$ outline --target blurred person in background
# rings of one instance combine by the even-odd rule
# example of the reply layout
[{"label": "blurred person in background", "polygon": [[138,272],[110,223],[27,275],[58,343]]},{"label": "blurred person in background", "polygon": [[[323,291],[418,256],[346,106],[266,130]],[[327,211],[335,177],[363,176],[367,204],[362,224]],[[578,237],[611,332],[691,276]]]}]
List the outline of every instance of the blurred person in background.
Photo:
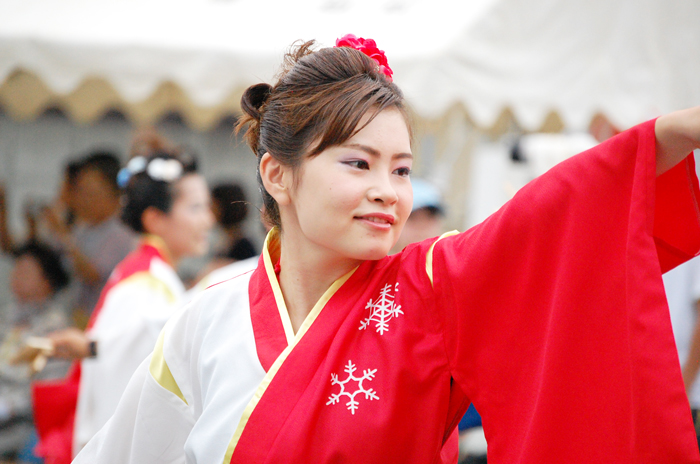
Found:
[{"label": "blurred person in background", "polygon": [[69,326],[65,309],[57,296],[69,284],[69,275],[61,263],[60,254],[47,245],[36,242],[30,242],[14,250],[14,264],[11,275],[12,303],[2,309],[0,316],[0,457],[14,457],[21,453],[28,441],[32,442],[33,427],[30,388],[30,379],[60,378],[66,374],[68,363],[60,360],[54,360],[45,365],[35,367],[28,364],[34,357],[25,359],[26,363],[18,363],[18,353],[23,350],[30,337],[38,337]]},{"label": "blurred person in background", "polygon": [[[65,166],[63,176],[56,199],[49,205],[42,209],[40,204],[34,206],[36,213],[29,219],[30,223],[30,230],[35,235],[43,240],[48,240],[57,245],[61,245],[60,244],[54,233],[54,229],[58,227],[72,231],[76,224],[83,221],[78,215],[78,209],[76,206],[76,183],[83,159],[76,159],[68,162]],[[56,226],[54,222],[59,222],[61,226]]]},{"label": "blurred person in background", "polygon": [[[175,154],[162,152],[132,159],[120,173],[120,183],[125,189],[121,218],[129,227],[142,236],[140,245],[116,267],[102,293],[85,332],[73,328],[50,334],[55,347],[55,356],[80,361],[63,384],[39,384],[35,386],[35,406],[41,453],[59,463],[67,462],[104,424],[112,414],[133,371],[151,351],[164,324],[180,304],[185,289],[174,269],[183,257],[201,255],[207,251],[209,231],[214,221],[210,208],[209,190],[203,177],[197,173],[195,160],[185,163]],[[56,402],[72,404],[73,408],[63,408],[63,415],[56,412]]]},{"label": "blurred person in background", "polygon": [[[225,281],[241,275],[253,270],[257,267],[259,259],[259,253],[253,256],[239,261],[222,260],[220,261],[215,258],[211,263],[215,263],[223,261],[229,263],[222,266],[212,266],[213,271],[203,272],[203,276],[198,278],[197,282],[188,290],[184,299],[185,303],[191,301],[198,293],[211,286]],[[263,205],[260,211],[260,225],[267,235],[273,227],[265,218],[265,206]],[[207,266],[203,270],[208,271]]]},{"label": "blurred person in background", "polygon": [[[72,161],[66,164],[56,200],[50,205],[43,204],[35,198],[30,197],[24,203],[24,214],[26,221],[26,242],[39,241],[47,243],[52,246],[60,245],[55,235],[43,219],[48,219],[52,222],[60,221],[64,228],[69,229],[74,225],[76,219],[75,208],[73,203],[75,182],[79,167],[79,161]],[[12,254],[16,246],[15,241],[9,231],[7,205],[7,194],[5,186],[0,183],[0,248],[3,252]]]},{"label": "blurred person in background", "polygon": [[211,190],[212,204],[212,209],[216,222],[212,236],[212,243],[211,258],[201,269],[193,281],[199,283],[207,276],[216,270],[239,261],[243,261],[258,256],[258,252],[254,244],[245,234],[244,225],[248,212],[248,203],[242,187],[235,183],[219,183]]},{"label": "blurred person in background", "polygon": [[428,238],[437,237],[445,232],[443,222],[445,212],[440,192],[434,185],[425,180],[418,178],[413,178],[411,181],[413,189],[413,207],[399,238],[397,242],[392,249],[391,253],[396,253],[402,250],[409,244],[419,242]]},{"label": "blurred person in background", "polygon": [[74,316],[79,327],[84,327],[91,312],[97,303],[102,289],[115,266],[133,249],[136,243],[135,234],[119,220],[118,214],[120,209],[120,193],[116,178],[120,168],[119,159],[112,153],[100,151],[91,153],[77,162],[74,182],[65,181],[61,192],[69,212],[73,211],[76,218],[76,225],[71,229],[65,218],[58,215],[56,209],[46,209],[45,213],[47,221],[70,261],[77,281],[77,292],[73,306]]},{"label": "blurred person in background", "polygon": [[217,222],[223,233],[223,238],[215,252],[217,256],[232,261],[239,261],[256,256],[258,252],[250,239],[246,236],[243,228],[248,212],[248,203],[242,187],[235,183],[222,183],[212,189],[212,206]]}]

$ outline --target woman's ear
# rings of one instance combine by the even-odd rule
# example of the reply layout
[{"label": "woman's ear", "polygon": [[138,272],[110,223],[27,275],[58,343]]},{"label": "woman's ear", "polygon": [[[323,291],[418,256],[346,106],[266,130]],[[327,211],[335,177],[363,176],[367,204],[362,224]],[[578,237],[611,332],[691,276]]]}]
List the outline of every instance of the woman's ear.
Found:
[{"label": "woman's ear", "polygon": [[150,206],[143,211],[141,218],[142,225],[146,233],[162,236],[163,228],[166,227],[165,220],[167,215],[158,209],[152,206]]},{"label": "woman's ear", "polygon": [[268,153],[263,154],[261,159],[259,168],[262,181],[266,190],[275,200],[280,205],[285,205],[289,204],[291,200],[289,187],[292,185],[292,172],[291,168],[282,164]]}]

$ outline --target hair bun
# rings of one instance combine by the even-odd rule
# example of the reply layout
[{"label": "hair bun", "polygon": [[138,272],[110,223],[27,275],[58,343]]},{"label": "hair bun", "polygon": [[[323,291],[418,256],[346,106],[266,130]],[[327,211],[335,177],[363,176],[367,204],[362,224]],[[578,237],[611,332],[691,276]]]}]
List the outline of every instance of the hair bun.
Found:
[{"label": "hair bun", "polygon": [[246,113],[257,120],[260,120],[260,109],[269,97],[272,91],[272,85],[265,83],[260,83],[247,88],[241,99],[241,108]]}]

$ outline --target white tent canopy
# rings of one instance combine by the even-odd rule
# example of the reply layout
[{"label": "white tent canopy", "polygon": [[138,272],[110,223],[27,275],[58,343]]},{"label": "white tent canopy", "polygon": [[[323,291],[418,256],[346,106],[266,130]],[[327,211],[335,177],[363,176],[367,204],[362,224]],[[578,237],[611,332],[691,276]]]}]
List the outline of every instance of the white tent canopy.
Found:
[{"label": "white tent canopy", "polygon": [[455,101],[463,103],[477,122],[487,124],[495,119],[503,107],[511,107],[521,125],[531,129],[536,128],[550,111],[558,112],[568,127],[584,128],[598,111],[624,128],[661,113],[700,104],[700,2],[689,0],[592,0],[584,1],[539,0],[535,2],[503,0],[494,5],[483,18],[464,31],[434,63],[430,79],[426,73],[422,80],[431,80],[435,92],[429,97],[414,69],[403,86],[421,113],[434,116]]},{"label": "white tent canopy", "polygon": [[28,106],[18,94],[27,87],[9,84],[18,69],[37,77],[55,98],[75,94],[85,82],[95,78],[107,82],[125,105],[141,102],[153,96],[164,83],[174,83],[197,109],[206,109],[236,102],[243,88],[261,81],[271,81],[285,50],[294,40],[316,38],[323,45],[332,45],[335,38],[348,32],[375,39],[386,52],[398,83],[421,118],[436,118],[456,104],[464,106],[477,125],[490,126],[505,107],[511,109],[522,126],[535,130],[549,113],[556,112],[569,127],[584,128],[594,114],[601,112],[623,127],[660,113],[700,103],[700,2],[693,0],[589,0],[585,2],[502,0],[473,0],[469,2],[445,0],[309,0],[305,1],[261,0],[0,0],[0,104],[20,112]]}]

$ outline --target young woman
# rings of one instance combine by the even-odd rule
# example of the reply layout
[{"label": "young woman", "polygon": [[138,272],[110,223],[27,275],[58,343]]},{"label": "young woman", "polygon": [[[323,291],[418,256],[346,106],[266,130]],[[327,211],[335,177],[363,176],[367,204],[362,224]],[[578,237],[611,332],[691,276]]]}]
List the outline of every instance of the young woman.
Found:
[{"label": "young woman", "polygon": [[690,151],[700,146],[700,108],[672,114],[641,125],[565,163],[528,185],[507,205],[476,228],[412,245],[397,254],[387,256],[411,210],[411,131],[401,93],[388,77],[390,70],[372,42],[350,37],[339,42],[344,46],[312,52],[308,42],[289,55],[278,83],[251,86],[241,99],[248,140],[259,161],[258,175],[268,218],[277,227],[269,234],[257,269],[208,289],[168,322],[151,357],[138,368],[113,418],[78,456],[76,463],[325,463],[329,462],[398,463],[457,462],[453,430],[471,401],[482,414],[491,463],[679,463],[700,462],[665,305],[660,273],[697,253],[700,246],[699,194]]},{"label": "young woman", "polygon": [[[38,407],[36,418],[42,442],[40,446],[44,455],[56,462],[70,462],[71,436],[74,454],[104,425],[113,413],[130,377],[143,359],[151,352],[160,331],[178,306],[184,289],[174,269],[179,260],[185,256],[200,255],[207,251],[209,230],[213,224],[213,216],[210,210],[209,193],[205,180],[196,172],[194,163],[183,163],[179,158],[167,153],[158,153],[149,157],[134,157],[119,175],[125,188],[122,220],[135,231],[143,235],[140,245],[116,267],[104,289],[85,332],[73,328],[49,335],[55,346],[55,356],[81,360],[65,385],[36,385],[35,396]],[[57,407],[56,388],[71,393],[61,399],[62,407]],[[56,461],[58,452],[64,461]]]}]

